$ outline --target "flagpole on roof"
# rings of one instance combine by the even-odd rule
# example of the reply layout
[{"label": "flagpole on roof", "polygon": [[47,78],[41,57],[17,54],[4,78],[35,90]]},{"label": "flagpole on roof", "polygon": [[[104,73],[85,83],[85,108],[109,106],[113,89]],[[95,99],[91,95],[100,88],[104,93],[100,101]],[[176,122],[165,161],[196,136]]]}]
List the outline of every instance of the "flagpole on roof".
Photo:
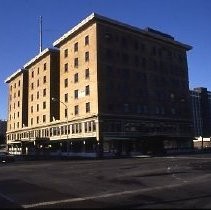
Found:
[{"label": "flagpole on roof", "polygon": [[39,51],[41,54],[42,50],[42,16],[40,16],[40,47]]}]

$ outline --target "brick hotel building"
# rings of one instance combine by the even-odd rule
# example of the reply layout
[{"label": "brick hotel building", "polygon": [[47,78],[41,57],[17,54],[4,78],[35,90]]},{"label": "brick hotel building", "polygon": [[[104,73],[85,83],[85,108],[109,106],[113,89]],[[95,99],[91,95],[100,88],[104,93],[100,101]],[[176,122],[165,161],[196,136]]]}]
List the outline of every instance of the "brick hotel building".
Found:
[{"label": "brick hotel building", "polygon": [[110,154],[114,152],[121,154],[135,153],[160,152],[165,149],[180,148],[191,148],[193,139],[188,76],[188,69],[186,51],[190,50],[191,46],[178,42],[171,36],[150,28],[140,29],[93,13],[53,43],[54,47],[45,49],[12,75],[5,80],[9,87],[8,108],[7,141],[10,152],[18,154],[29,154],[36,151],[41,152],[53,152],[62,151],[71,155],[80,154],[98,154],[102,152]]}]

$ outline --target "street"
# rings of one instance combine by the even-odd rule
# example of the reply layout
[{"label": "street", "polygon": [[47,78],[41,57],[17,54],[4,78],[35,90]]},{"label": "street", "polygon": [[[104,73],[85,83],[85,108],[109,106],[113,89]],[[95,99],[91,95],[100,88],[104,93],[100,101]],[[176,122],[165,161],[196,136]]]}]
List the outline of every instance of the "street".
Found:
[{"label": "street", "polygon": [[126,208],[141,209],[145,208],[152,209],[160,208],[164,209],[175,208],[186,209],[195,208],[199,209],[206,208],[211,208],[211,154],[198,154],[196,155],[187,155],[160,157],[141,157],[117,159],[83,160],[67,160],[17,161],[13,163],[0,164],[0,207],[3,208]]}]

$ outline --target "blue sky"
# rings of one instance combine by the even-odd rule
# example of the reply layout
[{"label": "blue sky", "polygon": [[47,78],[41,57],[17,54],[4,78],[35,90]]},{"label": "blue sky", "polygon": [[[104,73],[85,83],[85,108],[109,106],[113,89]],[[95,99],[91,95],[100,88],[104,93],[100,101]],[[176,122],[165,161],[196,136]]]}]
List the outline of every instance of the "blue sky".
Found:
[{"label": "blue sky", "polygon": [[7,77],[20,68],[32,58],[39,53],[39,16],[43,15],[43,48],[52,47],[52,43],[87,16],[94,12],[129,24],[137,27],[144,28],[148,26],[174,36],[176,40],[193,46],[192,50],[188,52],[189,78],[189,85],[191,89],[195,87],[202,86],[206,87],[211,91],[211,84],[210,80],[211,76],[211,29],[210,25],[211,15],[211,0],[0,0],[0,38],[1,42],[0,51],[0,119],[7,119],[7,94],[8,88],[4,81]]}]

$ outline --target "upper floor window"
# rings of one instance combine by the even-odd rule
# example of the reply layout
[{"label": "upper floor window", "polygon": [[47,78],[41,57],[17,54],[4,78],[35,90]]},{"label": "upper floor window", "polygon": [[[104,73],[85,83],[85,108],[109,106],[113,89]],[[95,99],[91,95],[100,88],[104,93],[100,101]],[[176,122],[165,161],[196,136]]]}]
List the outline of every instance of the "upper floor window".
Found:
[{"label": "upper floor window", "polygon": [[74,90],[74,98],[77,99],[78,99],[78,90]]},{"label": "upper floor window", "polygon": [[87,52],[89,51],[85,52],[85,60],[86,62],[89,61],[89,52]]},{"label": "upper floor window", "polygon": [[47,65],[48,64],[44,63],[43,68],[45,71],[47,69]]},{"label": "upper floor window", "polygon": [[46,95],[46,89],[43,89],[43,97],[47,96]]},{"label": "upper floor window", "polygon": [[68,81],[67,77],[64,81],[64,86],[67,87],[68,87]]},{"label": "upper floor window", "polygon": [[78,81],[78,74],[77,72],[74,76],[74,83],[77,83]]},{"label": "upper floor window", "polygon": [[89,113],[90,111],[90,102],[86,103],[86,113]]},{"label": "upper floor window", "polygon": [[78,50],[78,43],[77,41],[74,45],[74,52],[77,52]]},{"label": "upper floor window", "polygon": [[38,66],[37,73],[39,76],[39,68]]},{"label": "upper floor window", "polygon": [[34,78],[34,71],[32,71],[31,77]]},{"label": "upper floor window", "polygon": [[65,102],[68,102],[68,94],[67,92],[64,96],[65,100]]},{"label": "upper floor window", "polygon": [[46,115],[43,115],[43,122],[46,122]]},{"label": "upper floor window", "polygon": [[89,69],[85,69],[85,78],[88,79],[89,77]]},{"label": "upper floor window", "polygon": [[64,56],[65,58],[68,57],[68,49],[65,49],[64,52]]},{"label": "upper floor window", "polygon": [[43,83],[46,83],[46,76],[44,76],[43,79]]},{"label": "upper floor window", "polygon": [[46,102],[44,100],[43,105],[43,109],[46,109]]},{"label": "upper floor window", "polygon": [[20,87],[20,79],[18,82],[18,86]]},{"label": "upper floor window", "polygon": [[90,93],[90,89],[88,84],[85,88],[85,95],[89,95]]},{"label": "upper floor window", "polygon": [[66,73],[68,70],[68,64],[67,62],[64,66],[64,69]]},{"label": "upper floor window", "polygon": [[75,115],[78,115],[79,113],[79,106],[77,104],[74,108]]},{"label": "upper floor window", "polygon": [[85,38],[85,45],[89,45],[89,37],[88,34]]},{"label": "upper floor window", "polygon": [[74,67],[76,67],[77,68],[79,64],[78,58],[75,58],[74,61]]}]

